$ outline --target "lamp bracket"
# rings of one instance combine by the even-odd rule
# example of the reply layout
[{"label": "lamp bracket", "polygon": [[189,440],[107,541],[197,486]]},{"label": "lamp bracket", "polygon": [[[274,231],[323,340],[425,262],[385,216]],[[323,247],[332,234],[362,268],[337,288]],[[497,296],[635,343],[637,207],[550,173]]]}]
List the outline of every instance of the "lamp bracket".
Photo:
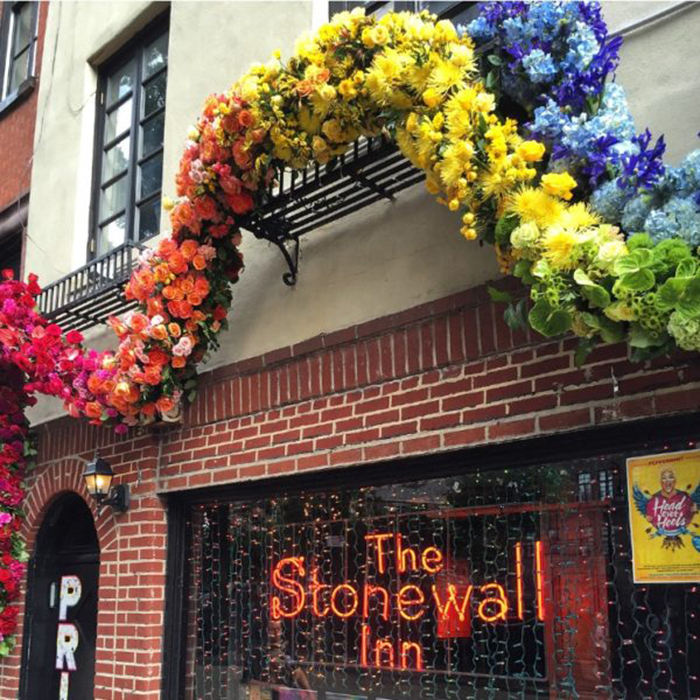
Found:
[{"label": "lamp bracket", "polygon": [[130,493],[129,486],[125,484],[119,484],[110,488],[109,495],[101,500],[99,502],[98,506],[100,510],[105,506],[110,506],[115,510],[122,513],[127,511],[130,506]]}]

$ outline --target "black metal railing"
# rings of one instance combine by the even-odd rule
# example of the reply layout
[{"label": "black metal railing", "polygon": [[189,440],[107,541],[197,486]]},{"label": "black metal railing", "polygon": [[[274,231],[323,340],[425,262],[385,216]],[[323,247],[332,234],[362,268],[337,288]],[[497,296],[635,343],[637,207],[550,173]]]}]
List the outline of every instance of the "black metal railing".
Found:
[{"label": "black metal railing", "polygon": [[279,247],[289,267],[289,272],[282,276],[286,284],[295,284],[298,268],[299,239],[302,235],[338,220],[383,199],[393,200],[396,193],[423,180],[425,174],[411,165],[392,142],[381,136],[356,140],[345,154],[322,166],[314,163],[303,170],[283,169],[277,172],[275,181],[266,194],[264,205],[259,213],[246,219],[242,226],[259,238],[273,243]]},{"label": "black metal railing", "polygon": [[135,302],[125,300],[124,287],[135,265],[142,246],[129,242],[118,247],[44,288],[38,299],[39,310],[45,317],[59,324],[66,330],[74,329],[83,330],[105,322],[109,316],[121,313],[136,306]]}]

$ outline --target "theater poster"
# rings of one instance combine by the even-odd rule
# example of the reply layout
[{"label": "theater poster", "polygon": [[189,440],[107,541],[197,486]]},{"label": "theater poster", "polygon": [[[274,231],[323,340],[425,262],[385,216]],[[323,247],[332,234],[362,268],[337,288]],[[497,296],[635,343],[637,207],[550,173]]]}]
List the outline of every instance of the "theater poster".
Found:
[{"label": "theater poster", "polygon": [[632,544],[634,583],[677,583],[700,582],[700,450],[693,450],[636,457],[627,460],[628,501]]}]

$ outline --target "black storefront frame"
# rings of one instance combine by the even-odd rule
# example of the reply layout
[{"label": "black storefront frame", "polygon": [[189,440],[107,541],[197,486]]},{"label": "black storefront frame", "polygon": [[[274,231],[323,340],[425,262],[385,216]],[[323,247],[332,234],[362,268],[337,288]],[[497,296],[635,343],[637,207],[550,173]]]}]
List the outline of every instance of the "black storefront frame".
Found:
[{"label": "black storefront frame", "polygon": [[287,491],[322,490],[326,488],[357,484],[357,478],[361,476],[363,486],[391,483],[400,472],[402,482],[425,479],[428,466],[431,479],[478,470],[482,472],[495,471],[505,468],[525,468],[543,462],[577,460],[612,451],[620,452],[655,445],[663,441],[700,440],[700,411],[667,417],[646,419],[599,426],[489,445],[480,445],[465,449],[373,463],[370,475],[366,464],[328,469],[306,474],[296,474],[202,488],[167,494],[168,530],[161,700],[185,700],[185,660],[187,601],[186,593],[189,576],[187,553],[191,544],[191,534],[188,530],[188,515],[191,507],[198,504],[219,501],[245,501]]}]

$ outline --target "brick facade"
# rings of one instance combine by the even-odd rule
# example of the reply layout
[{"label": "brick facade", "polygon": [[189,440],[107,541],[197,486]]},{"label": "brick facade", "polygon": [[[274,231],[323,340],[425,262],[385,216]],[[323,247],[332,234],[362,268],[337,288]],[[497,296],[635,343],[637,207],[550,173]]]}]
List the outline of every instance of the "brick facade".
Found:
[{"label": "brick facade", "polygon": [[[31,93],[19,103],[14,105],[0,115],[0,213],[29,190],[36,118],[37,113],[38,83]],[[37,80],[40,71],[48,10],[48,1],[39,3],[36,67]]]},{"label": "brick facade", "polygon": [[[639,365],[628,362],[624,345],[601,347],[592,353],[583,367],[574,367],[575,338],[548,341],[508,329],[483,287],[221,368],[201,377],[198,399],[187,411],[183,423],[119,438],[66,417],[39,428],[39,465],[31,479],[26,532],[31,545],[46,508],[56,494],[69,489],[85,495],[80,479],[82,460],[91,459],[97,446],[113,466],[120,482],[131,484],[133,504],[129,513],[116,516],[106,511],[96,520],[101,551],[95,700],[160,697],[160,669],[165,592],[166,530],[165,494],[174,491],[353,465],[370,465],[386,460],[445,451],[668,414],[695,412],[700,404],[700,364],[689,354]],[[20,651],[0,665],[0,699],[9,700],[17,697]]]}]

